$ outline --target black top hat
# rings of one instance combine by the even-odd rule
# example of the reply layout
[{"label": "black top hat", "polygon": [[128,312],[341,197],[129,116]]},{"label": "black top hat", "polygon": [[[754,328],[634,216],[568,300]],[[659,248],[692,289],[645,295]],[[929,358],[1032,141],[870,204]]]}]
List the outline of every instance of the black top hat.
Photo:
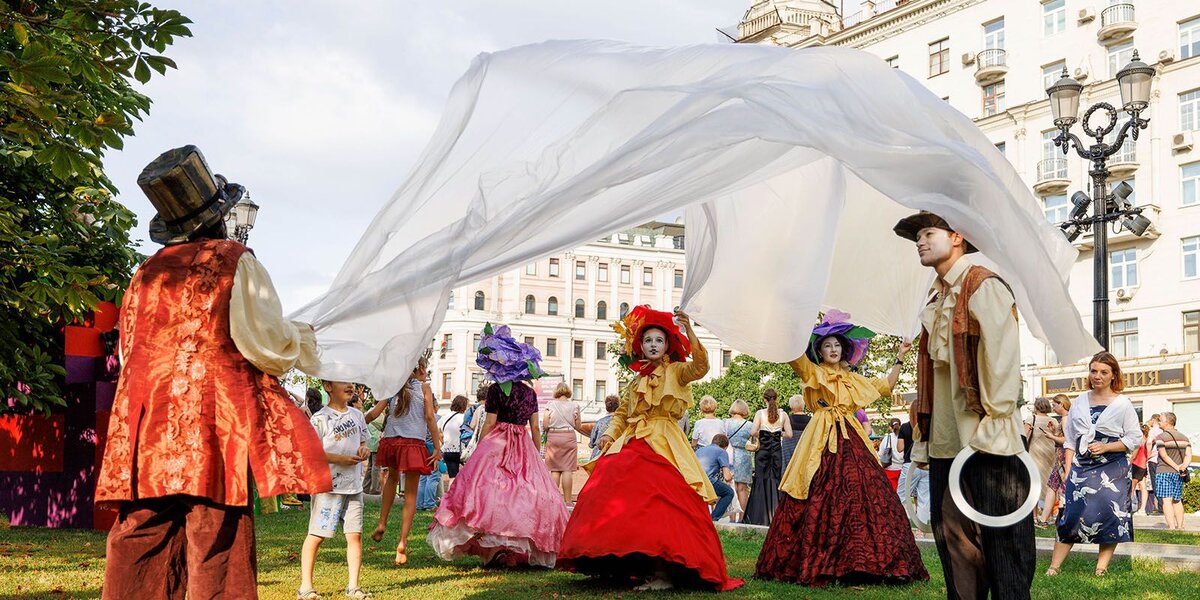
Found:
[{"label": "black top hat", "polygon": [[[922,229],[933,227],[952,232],[960,233],[948,224],[946,220],[936,214],[926,211],[922,211],[900,220],[893,228],[895,234],[916,243],[919,233]],[[965,254],[973,253],[979,251],[970,242],[964,239]]]},{"label": "black top hat", "polygon": [[150,222],[150,236],[153,241],[166,245],[184,243],[192,240],[195,235],[206,228],[225,219],[229,212],[245,194],[245,189],[240,185],[227,182],[223,176],[213,174],[199,149],[192,144],[163,153],[143,169],[136,181],[159,213]]}]

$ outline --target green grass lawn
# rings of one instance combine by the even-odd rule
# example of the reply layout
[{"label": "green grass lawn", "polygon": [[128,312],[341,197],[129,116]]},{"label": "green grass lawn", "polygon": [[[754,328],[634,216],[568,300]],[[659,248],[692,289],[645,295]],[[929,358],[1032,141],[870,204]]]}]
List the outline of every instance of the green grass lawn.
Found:
[{"label": "green grass lawn", "polygon": [[[379,598],[411,598],[434,600],[463,598],[484,599],[639,597],[638,592],[595,585],[582,576],[554,571],[483,569],[474,558],[447,564],[435,558],[423,539],[431,514],[419,512],[410,541],[410,563],[401,569],[390,565],[399,524],[398,513],[393,513],[393,524],[382,544],[365,543],[362,586]],[[0,599],[65,598],[99,598],[103,579],[105,537],[102,532],[0,527]],[[1042,576],[1047,562],[1040,559],[1032,597],[1050,599],[1090,598],[1151,599],[1200,598],[1200,578],[1193,573],[1166,573],[1155,560],[1116,559],[1107,578],[1092,577],[1094,558],[1079,554],[1066,561],[1063,575],[1053,579]],[[257,518],[260,597],[273,600],[294,598],[299,579],[299,548],[307,526],[307,512],[289,511]],[[940,567],[935,551],[926,549],[923,557],[932,577],[929,582],[899,587],[878,586],[814,589],[754,580],[721,598],[853,598],[894,600],[899,596],[934,599],[946,597]],[[346,575],[344,538],[329,540],[318,555],[316,585],[326,598],[340,598]],[[731,575],[750,579],[762,541],[753,535],[723,533],[722,538]],[[378,513],[378,504],[366,503],[368,532]],[[677,598],[698,593],[673,593]]]},{"label": "green grass lawn", "polygon": [[[1194,546],[1200,545],[1200,533],[1184,531],[1173,531],[1162,529],[1136,529],[1134,533],[1134,541],[1138,543],[1169,544],[1187,545]],[[1053,527],[1046,528],[1036,528],[1035,533],[1036,537],[1043,538],[1056,538],[1056,532]]]}]

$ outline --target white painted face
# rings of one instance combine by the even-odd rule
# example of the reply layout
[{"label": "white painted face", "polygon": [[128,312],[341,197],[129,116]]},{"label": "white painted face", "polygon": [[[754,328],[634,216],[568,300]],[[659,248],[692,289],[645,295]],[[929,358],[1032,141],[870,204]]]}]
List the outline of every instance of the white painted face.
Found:
[{"label": "white painted face", "polygon": [[668,344],[666,334],[662,331],[656,328],[650,328],[643,332],[641,343],[643,356],[650,361],[655,361],[661,359],[668,352]]},{"label": "white painted face", "polygon": [[822,361],[828,364],[839,364],[843,359],[843,350],[840,343],[836,337],[829,337],[821,342],[819,349]]},{"label": "white painted face", "polygon": [[927,267],[932,267],[941,263],[950,257],[954,249],[954,243],[957,239],[961,244],[961,234],[953,233],[939,227],[927,227],[919,230],[916,245],[921,264]]},{"label": "white painted face", "polygon": [[1098,390],[1110,389],[1113,379],[1113,372],[1110,366],[1101,362],[1092,362],[1089,367],[1089,378],[1091,389]]}]

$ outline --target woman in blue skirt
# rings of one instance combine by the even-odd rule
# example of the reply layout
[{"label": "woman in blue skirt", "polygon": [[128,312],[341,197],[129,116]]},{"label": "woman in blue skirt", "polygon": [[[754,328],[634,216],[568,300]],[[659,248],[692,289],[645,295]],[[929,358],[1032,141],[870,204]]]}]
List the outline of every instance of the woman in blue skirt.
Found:
[{"label": "woman in blue skirt", "polygon": [[1057,521],[1057,539],[1047,576],[1057,575],[1065,559],[1075,543],[1095,543],[1100,545],[1095,574],[1103,577],[1118,543],[1133,542],[1130,462],[1127,455],[1141,444],[1142,434],[1137,414],[1129,398],[1121,393],[1124,383],[1116,357],[1107,352],[1100,352],[1091,359],[1089,366],[1089,390],[1075,398],[1064,425],[1066,461],[1069,466],[1066,484],[1065,503]]}]

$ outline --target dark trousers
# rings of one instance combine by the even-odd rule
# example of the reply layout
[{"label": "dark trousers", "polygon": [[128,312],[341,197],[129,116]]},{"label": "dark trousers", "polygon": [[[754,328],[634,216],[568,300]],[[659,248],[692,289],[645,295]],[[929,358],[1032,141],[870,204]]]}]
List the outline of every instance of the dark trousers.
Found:
[{"label": "dark trousers", "polygon": [[185,596],[190,600],[229,599],[257,599],[257,571],[252,507],[231,507],[188,495],[124,502],[107,540],[106,564],[103,598],[107,600],[125,599],[182,600]]},{"label": "dark trousers", "polygon": [[730,505],[735,495],[733,488],[727,483],[719,479],[712,479],[711,482],[718,497],[718,500],[712,510],[711,517],[714,522],[722,518]]},{"label": "dark trousers", "polygon": [[[1036,559],[1033,517],[1029,517],[1010,527],[1000,528],[983,527],[965,517],[958,509],[948,490],[949,474],[952,459],[931,459],[929,472],[932,527],[947,586],[947,597],[951,600],[985,600],[989,595],[996,600],[1022,600],[1030,598]],[[1018,458],[976,454],[964,466],[962,478],[962,491],[968,503],[981,513],[993,515],[1008,514],[1020,506],[1028,496],[1030,483],[1027,471]]]}]

